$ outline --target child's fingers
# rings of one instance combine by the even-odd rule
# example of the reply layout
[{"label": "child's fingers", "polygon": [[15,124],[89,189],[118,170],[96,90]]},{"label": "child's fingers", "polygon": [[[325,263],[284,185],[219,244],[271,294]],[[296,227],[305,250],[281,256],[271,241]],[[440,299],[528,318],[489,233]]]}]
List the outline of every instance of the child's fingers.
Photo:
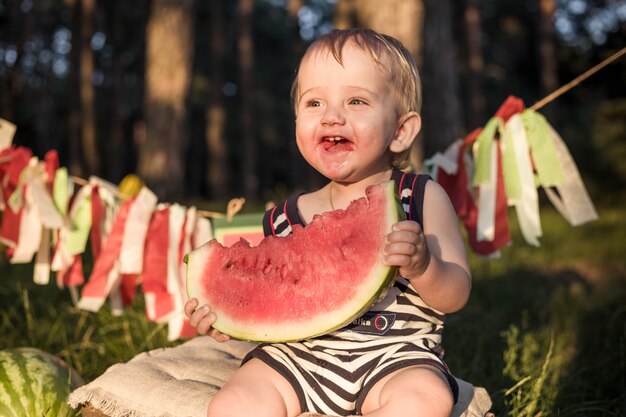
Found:
[{"label": "child's fingers", "polygon": [[395,242],[406,242],[413,243],[417,244],[423,237],[421,226],[417,223],[412,221],[404,221],[394,224],[392,230],[386,237],[386,241],[390,243]]},{"label": "child's fingers", "polygon": [[204,306],[199,309],[195,311],[190,319],[190,324],[195,327],[198,333],[203,335],[208,334],[212,330],[212,326],[216,319],[215,314],[211,312],[207,306]]},{"label": "child's fingers", "polygon": [[412,260],[411,256],[405,255],[391,254],[384,256],[383,261],[386,265],[393,266],[404,267],[410,265]]},{"label": "child's fingers", "polygon": [[196,298],[192,298],[186,302],[184,306],[184,311],[187,317],[190,318],[195,309],[196,309],[198,305],[198,301]]},{"label": "child's fingers", "polygon": [[401,241],[399,242],[395,242],[386,244],[384,250],[384,255],[404,255],[411,256],[415,255],[418,251],[417,242],[409,242]]},{"label": "child's fingers", "polygon": [[231,338],[227,335],[222,333],[212,327],[216,319],[215,314],[210,310],[209,306],[205,305],[198,308],[198,299],[193,298],[186,302],[184,307],[185,313],[189,319],[190,325],[194,327],[199,334],[204,335],[209,335],[219,342],[225,342]]},{"label": "child's fingers", "polygon": [[392,231],[407,231],[417,233],[421,233],[422,230],[420,224],[414,221],[408,220],[404,220],[394,224],[392,227]]},{"label": "child's fingers", "polygon": [[221,342],[225,342],[229,340],[230,340],[230,336],[227,335],[218,331],[218,330],[213,329],[209,334],[209,336],[213,337],[216,341]]}]

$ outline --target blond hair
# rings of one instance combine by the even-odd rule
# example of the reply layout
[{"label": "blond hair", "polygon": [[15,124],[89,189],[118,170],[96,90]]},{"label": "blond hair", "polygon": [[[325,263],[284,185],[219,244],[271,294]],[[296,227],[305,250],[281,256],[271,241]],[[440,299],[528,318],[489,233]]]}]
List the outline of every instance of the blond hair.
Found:
[{"label": "blond hair", "polygon": [[[419,74],[414,59],[400,41],[388,35],[382,34],[370,29],[357,28],[349,29],[334,29],[330,32],[322,36],[310,45],[302,58],[301,63],[314,54],[324,51],[330,52],[339,64],[343,64],[343,50],[348,41],[368,54],[377,65],[387,72],[389,77],[388,81],[392,87],[396,100],[396,110],[399,117],[412,111],[420,113],[422,104],[421,83]],[[291,87],[292,104],[297,116],[297,109],[299,98],[298,72]],[[401,169],[407,165],[410,149],[397,155],[394,161],[394,165]]]}]

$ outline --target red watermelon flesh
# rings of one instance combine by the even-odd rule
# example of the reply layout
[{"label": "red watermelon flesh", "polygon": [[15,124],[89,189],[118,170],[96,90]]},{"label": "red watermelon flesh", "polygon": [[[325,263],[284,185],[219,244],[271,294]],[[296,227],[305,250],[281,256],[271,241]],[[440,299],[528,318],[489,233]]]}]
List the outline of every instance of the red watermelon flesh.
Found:
[{"label": "red watermelon flesh", "polygon": [[243,240],[227,248],[213,240],[188,254],[185,260],[187,264],[187,288],[189,296],[197,298],[201,305],[208,304],[216,316],[215,328],[238,339],[258,341],[285,341],[298,340],[326,333],[350,323],[383,297],[395,280],[397,268],[382,264],[382,246],[385,236],[404,215],[399,205],[393,180],[367,188],[366,196],[352,202],[346,210],[338,210],[317,216],[305,228],[293,224],[293,233],[285,237],[266,237],[256,247]]}]

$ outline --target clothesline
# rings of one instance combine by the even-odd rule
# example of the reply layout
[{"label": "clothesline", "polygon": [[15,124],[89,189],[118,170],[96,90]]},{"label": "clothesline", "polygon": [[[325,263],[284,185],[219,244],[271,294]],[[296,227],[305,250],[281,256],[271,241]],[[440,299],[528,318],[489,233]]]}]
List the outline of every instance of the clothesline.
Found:
[{"label": "clothesline", "polygon": [[[245,198],[234,198],[229,201],[226,213],[216,212],[217,211],[198,210],[197,213],[200,216],[208,218],[224,218],[231,219],[236,213],[240,211],[243,206],[245,202]],[[83,186],[89,184],[89,181],[80,177],[76,176],[71,176],[72,180],[77,184]],[[113,194],[117,197],[123,200],[132,196],[126,194],[117,190],[112,190]]]},{"label": "clothesline", "polygon": [[529,108],[536,111],[570,90],[611,63],[623,56],[626,52],[626,46],[619,51],[613,54],[598,64],[591,68],[568,83],[559,88],[534,104]]},{"label": "clothesline", "polygon": [[[572,89],[588,78],[626,54],[626,47],[613,54],[574,79],[538,101],[529,108],[536,111]],[[245,203],[245,198],[236,198],[230,200],[227,206],[226,213],[204,210],[198,210],[198,215],[207,218],[225,218],[232,220],[233,216],[240,211]],[[78,184],[84,186],[90,182],[77,176],[72,176],[73,181]],[[128,196],[118,191],[113,191],[117,198],[124,199],[130,196]],[[0,163],[7,162],[4,160],[10,156],[0,159]]]}]

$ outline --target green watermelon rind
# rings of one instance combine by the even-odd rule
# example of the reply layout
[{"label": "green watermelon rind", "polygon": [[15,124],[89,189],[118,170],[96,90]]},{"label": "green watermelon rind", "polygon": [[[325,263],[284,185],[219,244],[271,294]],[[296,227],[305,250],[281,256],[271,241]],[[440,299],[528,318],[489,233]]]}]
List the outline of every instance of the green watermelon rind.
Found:
[{"label": "green watermelon rind", "polygon": [[10,349],[0,351],[0,416],[36,416],[67,417],[79,415],[79,411],[71,408],[67,403],[67,399],[71,390],[84,383],[75,371],[57,357],[38,349],[26,347],[22,348]]},{"label": "green watermelon rind", "polygon": [[[274,325],[267,323],[262,326],[256,325],[252,328],[248,328],[238,320],[229,320],[227,314],[220,315],[219,308],[211,307],[217,318],[213,325],[215,329],[236,339],[257,342],[287,342],[300,340],[323,335],[343,327],[352,322],[385,297],[389,289],[394,285],[398,272],[398,267],[384,265],[381,260],[368,276],[382,277],[378,279],[365,279],[364,282],[370,282],[369,287],[361,286],[359,294],[352,297],[360,302],[348,303],[340,310],[334,310],[331,316],[340,318],[330,319],[331,314],[321,314],[306,323],[299,322],[283,323]],[[208,303],[201,297],[202,292],[200,280],[189,279],[198,271],[200,274],[212,253],[213,245],[206,244],[184,256],[187,270],[187,291],[189,298],[198,298],[200,305]],[[381,184],[385,189],[388,216],[386,228],[387,232],[391,231],[392,225],[406,218],[402,208],[394,181],[389,181]]]}]

